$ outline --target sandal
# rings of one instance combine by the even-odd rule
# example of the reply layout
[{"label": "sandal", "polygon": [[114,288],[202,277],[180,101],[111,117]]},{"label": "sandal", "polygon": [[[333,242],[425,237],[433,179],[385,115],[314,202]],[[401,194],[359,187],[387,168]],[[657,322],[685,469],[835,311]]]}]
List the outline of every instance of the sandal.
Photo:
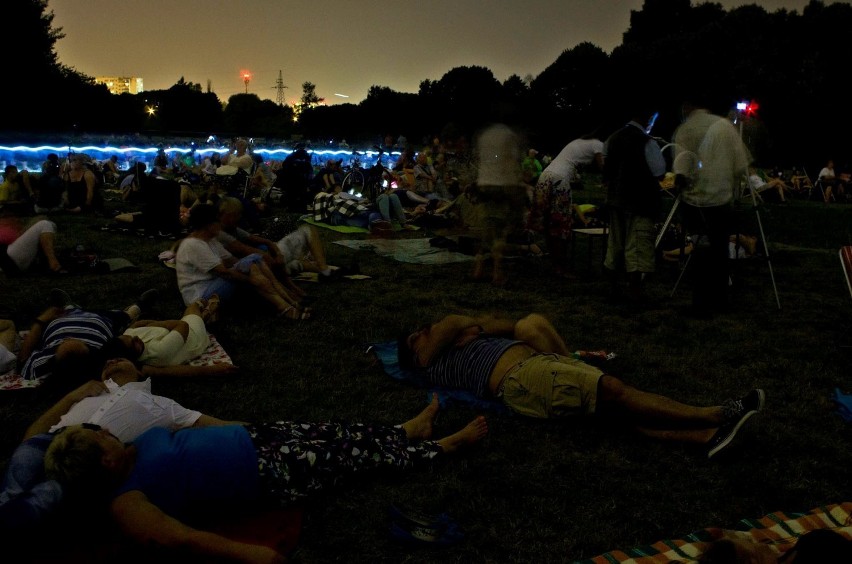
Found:
[{"label": "sandal", "polygon": [[278,318],[285,317],[292,320],[309,320],[311,317],[311,310],[307,308],[301,308],[294,306],[290,305],[285,309],[281,311],[277,314]]},{"label": "sandal", "polygon": [[218,321],[218,310],[220,302],[220,298],[217,294],[213,294],[208,300],[202,311],[202,319],[207,323],[211,324]]}]

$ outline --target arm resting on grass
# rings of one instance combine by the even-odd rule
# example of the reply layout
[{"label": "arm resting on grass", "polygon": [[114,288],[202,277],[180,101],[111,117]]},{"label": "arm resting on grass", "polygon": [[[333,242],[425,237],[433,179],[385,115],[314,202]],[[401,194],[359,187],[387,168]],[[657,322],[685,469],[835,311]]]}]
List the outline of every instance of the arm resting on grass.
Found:
[{"label": "arm resting on grass", "polygon": [[91,380],[66,395],[43,414],[33,423],[26,430],[24,436],[25,440],[35,435],[48,432],[52,426],[58,423],[63,415],[67,413],[74,404],[87,397],[95,397],[100,395],[107,391],[106,385],[99,381]]},{"label": "arm resting on grass", "polygon": [[142,546],[166,548],[178,555],[186,553],[214,557],[218,560],[251,563],[271,563],[286,562],[285,558],[272,548],[235,541],[216,534],[192,528],[168,515],[152,504],[141,491],[130,491],[115,498],[111,504],[111,513],[123,532],[132,538]]},{"label": "arm resting on grass", "polygon": [[141,370],[144,376],[149,377],[197,377],[234,374],[238,371],[238,367],[231,364],[217,364],[205,366],[196,366],[181,364],[182,365],[166,366],[160,367],[147,365],[143,365]]}]

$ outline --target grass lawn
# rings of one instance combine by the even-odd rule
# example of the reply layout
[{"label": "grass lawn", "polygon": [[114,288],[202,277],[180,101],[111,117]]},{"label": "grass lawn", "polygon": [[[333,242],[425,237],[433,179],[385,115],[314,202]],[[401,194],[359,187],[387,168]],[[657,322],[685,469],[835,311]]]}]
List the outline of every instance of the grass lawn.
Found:
[{"label": "grass lawn", "polygon": [[[253,421],[336,418],[400,423],[426,406],[426,391],[391,380],[365,349],[368,343],[392,340],[399,332],[454,312],[491,313],[515,318],[534,311],[547,315],[572,348],[616,352],[604,370],[642,389],[700,405],[713,405],[761,386],[767,393],[766,410],[748,422],[730,448],[709,462],[701,450],[648,440],[592,419],[555,422],[488,413],[490,434],[479,447],[430,471],[354,484],[317,499],[307,507],[295,562],[564,562],[686,534],[708,526],[733,527],[739,519],[781,510],[795,512],[850,499],[849,470],[852,465],[852,428],[837,415],[829,397],[836,386],[850,393],[851,302],[837,255],[839,247],[851,243],[852,207],[795,200],[787,204],[767,204],[760,209],[782,307],[777,309],[766,260],[739,261],[734,279],[737,288],[734,311],[708,320],[687,319],[677,312],[691,300],[688,280],[670,297],[678,272],[677,264],[663,264],[647,280],[647,289],[658,304],[639,311],[608,303],[597,240],[589,257],[585,241],[577,241],[576,282],[552,279],[547,258],[519,258],[508,261],[509,285],[501,289],[465,280],[471,263],[426,266],[401,263],[333,244],[333,240],[354,237],[322,229],[331,264],[346,265],[356,258],[369,280],[304,285],[316,298],[314,319],[304,322],[278,320],[265,313],[234,312],[213,330],[241,370],[236,376],[154,381],[154,392],[218,417]],[[88,308],[124,307],[145,288],[157,287],[163,295],[154,312],[157,318],[178,318],[182,308],[173,271],[158,263],[157,255],[172,243],[99,231],[104,219],[58,216],[60,247],[86,246],[104,258],[123,257],[140,266],[139,272],[73,275],[59,279],[33,274],[13,279],[0,274],[0,306],[24,328],[44,305],[50,287],[60,286]],[[467,533],[464,542],[438,552],[397,545],[388,538],[387,508],[395,502],[430,511],[447,511]],[[0,464],[4,465],[28,425],[57,399],[57,395],[40,389],[0,393]],[[480,412],[458,405],[438,416],[436,435],[454,431]],[[601,202],[600,189],[591,184],[574,195],[577,202]],[[743,213],[753,233],[755,213]]]}]

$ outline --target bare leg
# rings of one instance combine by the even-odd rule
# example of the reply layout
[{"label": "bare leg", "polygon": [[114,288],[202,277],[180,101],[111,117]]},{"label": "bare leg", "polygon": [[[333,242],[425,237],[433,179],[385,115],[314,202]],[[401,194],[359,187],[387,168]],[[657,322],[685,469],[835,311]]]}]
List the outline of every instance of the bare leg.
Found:
[{"label": "bare leg", "polygon": [[478,416],[458,432],[437,441],[446,454],[454,453],[462,448],[476,443],[482,440],[488,433],[487,422],[484,416]]},{"label": "bare leg", "polygon": [[603,416],[622,417],[635,428],[654,428],[660,430],[703,429],[713,429],[724,423],[724,412],[721,406],[705,407],[691,406],[660,395],[642,391],[625,384],[613,376],[603,375],[600,381],[598,391],[598,412]]},{"label": "bare leg", "polygon": [[325,252],[320,239],[318,231],[315,227],[311,226],[309,236],[309,243],[310,253],[313,258],[313,261],[317,272],[322,272],[328,268],[326,261]]},{"label": "bare leg", "polygon": [[61,269],[61,265],[56,256],[54,248],[54,243],[55,237],[53,232],[43,232],[39,237],[39,243],[40,249],[48,262],[50,270],[54,271],[58,271]]},{"label": "bare leg", "polygon": [[636,427],[635,430],[644,435],[658,440],[670,442],[687,443],[704,445],[713,437],[718,428],[686,430],[665,430]]},{"label": "bare leg", "polygon": [[294,306],[298,305],[298,300],[292,297],[277,278],[272,272],[263,260],[252,266],[252,271],[254,271],[256,266],[260,274],[267,279],[275,292],[287,303]]},{"label": "bare leg", "polygon": [[523,341],[537,351],[541,352],[554,353],[566,356],[570,356],[567,345],[558,333],[555,328],[546,318],[539,314],[531,314],[516,322],[514,329],[514,338]]},{"label": "bare leg", "polygon": [[402,428],[405,430],[407,438],[425,440],[431,438],[433,426],[435,420],[438,414],[439,408],[438,395],[433,392],[432,401],[420,414],[408,421],[402,424]]},{"label": "bare leg", "polygon": [[252,264],[249,273],[251,285],[259,295],[274,306],[279,314],[286,312],[295,305],[285,300],[274,287],[269,278],[262,273],[260,267],[256,264]]},{"label": "bare leg", "polygon": [[5,346],[10,352],[14,350],[14,346],[16,341],[16,328],[14,323],[12,320],[4,319],[0,319],[0,345]]},{"label": "bare leg", "polygon": [[505,239],[497,238],[491,243],[491,252],[493,264],[492,275],[492,284],[496,286],[504,286],[507,280],[502,268],[502,263],[505,244]]}]

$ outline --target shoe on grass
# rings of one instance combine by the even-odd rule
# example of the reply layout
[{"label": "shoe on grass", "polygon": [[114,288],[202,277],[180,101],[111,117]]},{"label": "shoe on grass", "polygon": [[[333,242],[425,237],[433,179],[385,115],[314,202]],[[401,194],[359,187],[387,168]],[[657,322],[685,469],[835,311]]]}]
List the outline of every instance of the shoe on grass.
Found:
[{"label": "shoe on grass", "polygon": [[73,300],[67,292],[59,288],[52,288],[49,293],[48,300],[48,305],[53,307],[62,308],[73,307],[80,308]]},{"label": "shoe on grass", "polygon": [[140,308],[143,312],[148,312],[154,304],[158,301],[160,294],[159,290],[152,288],[143,292],[139,297],[136,302],[136,303]]},{"label": "shoe on grass", "polygon": [[761,389],[754,389],[741,398],[736,400],[730,399],[722,406],[725,413],[725,421],[730,422],[739,420],[745,415],[749,413],[753,414],[761,411],[765,403],[765,392]]},{"label": "shoe on grass", "polygon": [[708,458],[712,458],[730,444],[743,424],[753,415],[757,413],[763,408],[765,401],[765,395],[762,389],[755,389],[739,400],[731,400],[724,406],[727,422],[720,426],[716,433],[711,438],[706,445]]}]

